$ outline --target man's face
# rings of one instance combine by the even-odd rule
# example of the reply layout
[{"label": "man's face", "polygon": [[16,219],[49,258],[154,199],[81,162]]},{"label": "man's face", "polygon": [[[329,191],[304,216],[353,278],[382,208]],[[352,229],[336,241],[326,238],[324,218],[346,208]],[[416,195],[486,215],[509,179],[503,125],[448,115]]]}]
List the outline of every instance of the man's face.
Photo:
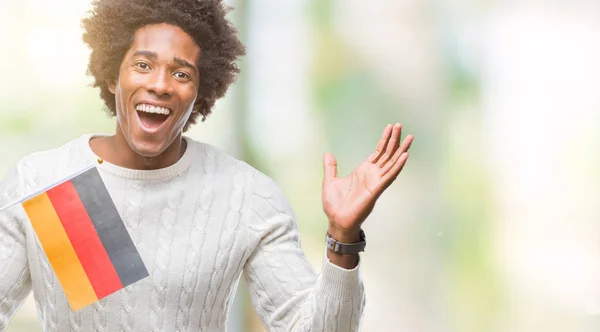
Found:
[{"label": "man's face", "polygon": [[196,64],[200,54],[200,48],[190,36],[178,27],[166,24],[144,26],[135,32],[133,44],[126,54],[121,65],[117,82],[109,83],[109,90],[115,94],[117,119],[117,135],[122,134],[132,150],[139,155],[146,157],[156,157],[162,153],[182,134],[183,128],[191,114],[197,95],[199,83],[199,72]]}]

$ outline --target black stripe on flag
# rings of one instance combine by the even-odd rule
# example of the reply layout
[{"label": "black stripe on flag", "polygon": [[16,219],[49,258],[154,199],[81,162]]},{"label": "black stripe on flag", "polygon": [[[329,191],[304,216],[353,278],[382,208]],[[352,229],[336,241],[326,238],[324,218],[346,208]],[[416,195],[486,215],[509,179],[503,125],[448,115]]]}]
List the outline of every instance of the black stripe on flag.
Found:
[{"label": "black stripe on flag", "polygon": [[147,270],[128,232],[96,167],[91,169],[77,176],[71,180],[80,198],[117,273],[124,287],[148,276]]}]

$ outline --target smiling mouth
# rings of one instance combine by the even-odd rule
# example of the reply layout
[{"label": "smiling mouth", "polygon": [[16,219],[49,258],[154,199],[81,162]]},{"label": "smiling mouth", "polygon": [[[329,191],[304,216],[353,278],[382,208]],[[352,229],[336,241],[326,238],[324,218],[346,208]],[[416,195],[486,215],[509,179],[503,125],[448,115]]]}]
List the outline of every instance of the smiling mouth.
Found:
[{"label": "smiling mouth", "polygon": [[137,114],[142,126],[148,129],[158,129],[168,118],[171,112],[172,111],[168,108],[147,104],[138,104],[136,107]]}]

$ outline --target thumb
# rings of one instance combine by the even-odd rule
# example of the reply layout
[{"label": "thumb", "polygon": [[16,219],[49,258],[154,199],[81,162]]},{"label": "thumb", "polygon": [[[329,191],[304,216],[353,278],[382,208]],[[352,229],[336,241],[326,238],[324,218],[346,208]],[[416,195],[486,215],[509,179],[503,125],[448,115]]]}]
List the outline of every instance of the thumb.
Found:
[{"label": "thumb", "polygon": [[337,176],[337,162],[333,154],[329,153],[325,153],[323,157],[324,171],[324,181],[329,181],[336,178]]}]

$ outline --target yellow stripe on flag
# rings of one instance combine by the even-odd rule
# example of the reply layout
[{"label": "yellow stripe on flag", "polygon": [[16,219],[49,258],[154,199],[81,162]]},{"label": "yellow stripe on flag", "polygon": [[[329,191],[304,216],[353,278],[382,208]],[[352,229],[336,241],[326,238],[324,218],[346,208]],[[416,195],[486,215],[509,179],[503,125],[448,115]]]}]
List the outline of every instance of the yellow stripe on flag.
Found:
[{"label": "yellow stripe on flag", "polygon": [[74,311],[98,300],[90,282],[64,229],[60,220],[47,194],[43,193],[35,197],[26,201],[22,204],[28,216],[46,254],[50,263],[51,264]]}]

